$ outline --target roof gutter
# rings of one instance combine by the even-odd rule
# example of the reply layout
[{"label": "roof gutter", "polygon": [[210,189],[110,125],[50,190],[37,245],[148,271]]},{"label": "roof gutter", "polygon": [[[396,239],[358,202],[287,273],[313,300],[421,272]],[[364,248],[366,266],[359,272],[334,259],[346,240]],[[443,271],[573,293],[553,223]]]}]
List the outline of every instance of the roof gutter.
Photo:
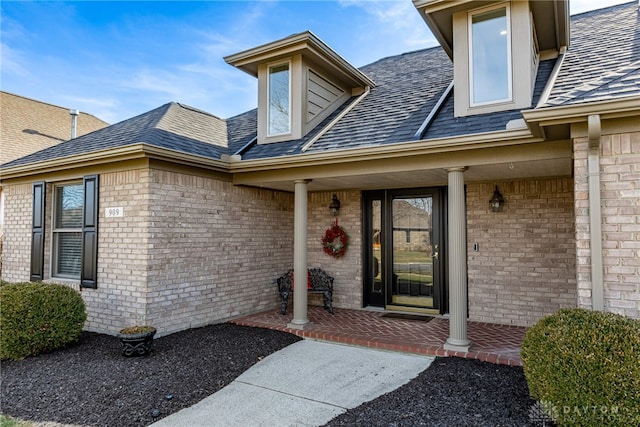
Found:
[{"label": "roof gutter", "polygon": [[0,175],[0,181],[24,176],[68,170],[80,167],[90,166],[94,167],[114,162],[138,159],[146,157],[150,158],[206,168],[215,171],[228,173],[228,167],[229,163],[222,160],[209,158],[141,143],[126,146],[59,158],[46,161],[2,168]]},{"label": "roof gutter", "polygon": [[589,115],[598,114],[601,120],[605,120],[630,116],[640,114],[640,97],[636,95],[612,100],[583,103],[577,104],[538,108],[521,111],[522,115],[533,134],[539,136],[543,134],[542,128],[546,126],[563,125],[581,122],[585,122]]},{"label": "roof gutter", "polygon": [[602,253],[601,204],[600,171],[601,120],[598,114],[588,116],[588,137],[589,141],[588,164],[589,208],[589,223],[591,271],[592,299],[592,309],[601,311],[604,310],[603,255]]},{"label": "roof gutter", "polygon": [[282,157],[244,160],[238,160],[231,158],[229,169],[231,173],[281,170],[288,168],[314,166],[345,163],[357,161],[395,158],[447,151],[455,151],[482,148],[488,148],[537,142],[542,142],[541,138],[534,137],[527,128],[512,130],[466,135],[450,138],[400,142],[391,144],[335,150],[327,152],[314,152]]}]

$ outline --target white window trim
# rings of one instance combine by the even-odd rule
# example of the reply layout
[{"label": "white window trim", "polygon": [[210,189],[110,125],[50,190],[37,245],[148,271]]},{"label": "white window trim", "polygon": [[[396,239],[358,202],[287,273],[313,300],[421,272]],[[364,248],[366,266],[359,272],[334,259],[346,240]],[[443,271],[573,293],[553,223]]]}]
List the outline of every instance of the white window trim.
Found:
[{"label": "white window trim", "polygon": [[[267,102],[266,123],[266,134],[267,138],[277,137],[285,135],[291,135],[292,133],[292,63],[290,59],[288,60],[267,64],[266,93]],[[271,69],[286,64],[288,68],[288,92],[289,112],[288,116],[289,124],[289,131],[280,133],[270,133],[270,112],[271,108],[270,89],[270,81]]]},{"label": "white window trim", "polygon": [[[469,12],[467,20],[468,46],[469,94],[469,104],[470,108],[513,102],[513,80],[512,57],[513,55],[511,41],[512,34],[511,23],[511,13],[509,3],[503,3],[493,6],[474,10]],[[506,8],[507,33],[507,72],[508,97],[503,99],[499,99],[478,103],[474,103],[473,55],[472,18],[476,15],[496,10],[502,8]]]},{"label": "white window trim", "polygon": [[58,200],[57,189],[61,187],[72,185],[83,185],[83,181],[70,181],[68,182],[62,182],[54,184],[52,189],[53,199],[51,215],[51,223],[50,260],[50,266],[51,278],[65,279],[69,280],[70,279],[74,281],[80,281],[80,272],[77,276],[73,275],[57,274],[56,268],[58,257],[58,252],[56,249],[56,234],[76,232],[82,233],[84,228],[60,228],[56,227],[56,216],[58,204]]}]

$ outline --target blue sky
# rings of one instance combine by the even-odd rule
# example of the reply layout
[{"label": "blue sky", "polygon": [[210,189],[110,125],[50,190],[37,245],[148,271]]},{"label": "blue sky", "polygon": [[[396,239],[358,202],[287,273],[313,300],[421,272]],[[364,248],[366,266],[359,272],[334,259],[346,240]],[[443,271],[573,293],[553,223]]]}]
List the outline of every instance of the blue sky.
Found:
[{"label": "blue sky", "polygon": [[[257,80],[227,64],[222,57],[306,30],[313,32],[353,65],[362,66],[384,57],[433,46],[437,43],[409,0],[223,1],[172,2],[168,1],[54,2],[3,0],[0,6],[1,55],[0,62],[0,88],[5,91],[92,114],[110,123],[115,123],[150,110],[171,101],[180,102],[226,118],[254,108],[257,102]],[[627,0],[571,0],[572,14],[620,3]]]}]

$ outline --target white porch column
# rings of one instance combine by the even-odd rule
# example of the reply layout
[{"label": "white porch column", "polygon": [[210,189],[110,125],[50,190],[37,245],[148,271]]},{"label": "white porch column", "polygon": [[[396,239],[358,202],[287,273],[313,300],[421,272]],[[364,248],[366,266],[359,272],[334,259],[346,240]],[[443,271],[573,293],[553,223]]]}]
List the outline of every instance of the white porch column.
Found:
[{"label": "white porch column", "polygon": [[466,167],[446,169],[448,176],[448,258],[449,265],[448,270],[449,290],[450,335],[443,347],[447,350],[468,352],[471,346],[471,342],[467,337],[467,286],[466,211],[464,187],[464,172]]},{"label": "white porch column", "polygon": [[288,325],[289,328],[302,329],[310,325],[307,309],[307,243],[307,205],[308,201],[307,192],[307,185],[310,180],[296,180],[295,185],[294,231],[294,279],[293,318]]}]

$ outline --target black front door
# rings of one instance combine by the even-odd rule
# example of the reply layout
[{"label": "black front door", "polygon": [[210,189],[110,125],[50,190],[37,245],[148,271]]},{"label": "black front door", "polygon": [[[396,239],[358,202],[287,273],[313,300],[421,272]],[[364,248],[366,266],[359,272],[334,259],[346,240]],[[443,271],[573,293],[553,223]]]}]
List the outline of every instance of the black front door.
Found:
[{"label": "black front door", "polygon": [[424,188],[419,189],[378,191],[363,193],[364,209],[364,285],[365,306],[375,306],[401,311],[440,313],[446,310],[446,292],[443,266],[445,261],[443,244],[444,240],[444,192],[442,188]]}]

